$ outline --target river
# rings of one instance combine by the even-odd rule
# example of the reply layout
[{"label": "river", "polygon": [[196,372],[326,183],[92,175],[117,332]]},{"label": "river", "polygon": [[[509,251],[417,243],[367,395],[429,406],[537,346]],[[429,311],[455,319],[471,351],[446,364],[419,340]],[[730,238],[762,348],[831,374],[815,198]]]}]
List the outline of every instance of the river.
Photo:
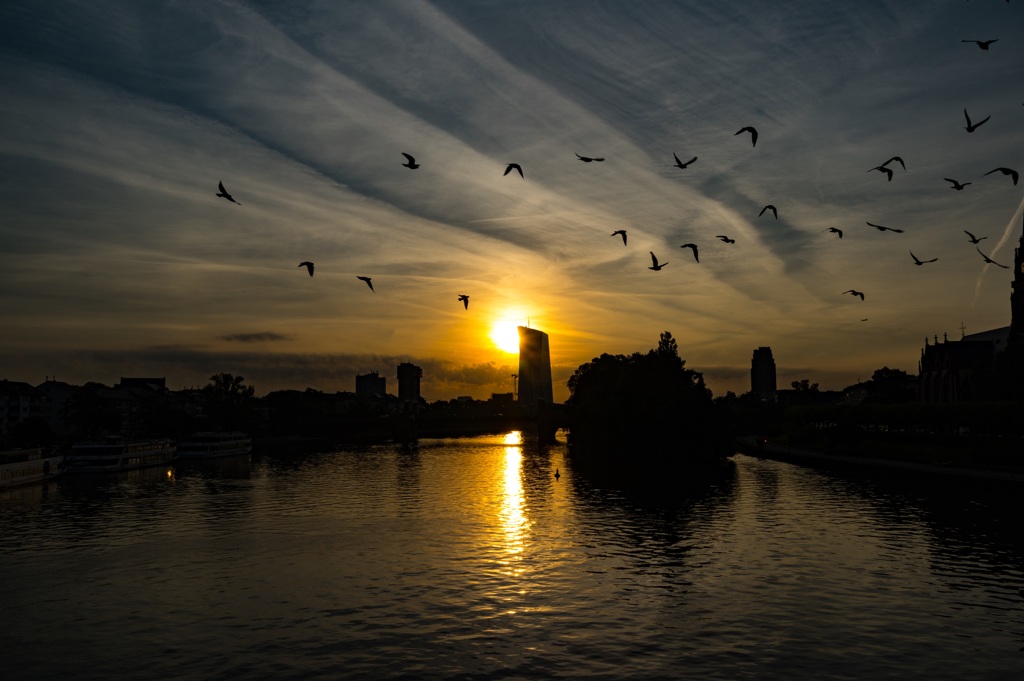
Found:
[{"label": "river", "polygon": [[1020,488],[916,481],[910,475],[834,473],[736,454],[720,477],[676,494],[649,494],[599,485],[574,470],[564,445],[545,446],[510,435],[421,441],[415,446],[382,445],[311,454],[267,454],[200,465],[166,467],[114,478],[80,476],[5,493],[0,501],[0,647],[4,679],[276,679],[793,679],[1005,679],[1024,675],[1024,534],[1020,529]]}]

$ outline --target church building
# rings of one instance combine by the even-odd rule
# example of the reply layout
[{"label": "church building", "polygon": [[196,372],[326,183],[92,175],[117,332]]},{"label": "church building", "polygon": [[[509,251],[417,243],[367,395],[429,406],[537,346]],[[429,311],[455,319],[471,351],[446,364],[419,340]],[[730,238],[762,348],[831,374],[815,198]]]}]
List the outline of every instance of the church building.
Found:
[{"label": "church building", "polygon": [[1011,346],[1017,353],[1024,352],[1024,233],[1022,233],[1019,244],[1014,253],[1013,277],[1010,299],[1011,322],[1009,326],[963,336],[959,341],[950,341],[944,336],[941,343],[936,335],[932,344],[926,337],[919,364],[919,386],[921,402],[957,402],[971,400],[983,400],[992,396],[986,394],[988,384],[985,380],[995,372],[999,357]]}]

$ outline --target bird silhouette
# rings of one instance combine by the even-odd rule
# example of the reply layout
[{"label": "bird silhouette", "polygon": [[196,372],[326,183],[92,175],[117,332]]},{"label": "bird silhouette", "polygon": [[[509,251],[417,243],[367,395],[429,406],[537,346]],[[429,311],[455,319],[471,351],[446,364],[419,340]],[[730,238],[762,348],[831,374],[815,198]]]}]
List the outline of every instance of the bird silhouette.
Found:
[{"label": "bird silhouette", "polygon": [[864,298],[864,293],[856,290],[851,289],[851,290],[844,291],[844,294],[848,294],[847,293],[851,294],[856,297],[859,296],[863,302]]},{"label": "bird silhouette", "polygon": [[890,231],[898,233],[902,233],[905,231],[902,229],[894,228],[890,228],[885,226],[874,224],[875,223],[866,222],[866,224],[875,228],[881,231]]},{"label": "bird silhouette", "polygon": [[216,194],[217,197],[220,197],[237,204],[238,205],[242,205],[234,199],[225,189],[222,182],[219,182],[218,186],[219,188],[219,193]]},{"label": "bird silhouette", "polygon": [[1009,269],[1009,267],[1001,264],[993,260],[988,256],[981,252],[980,249],[976,247],[976,249],[982,256],[984,260],[987,264],[993,264],[1001,268],[1005,269]]},{"label": "bird silhouette", "polygon": [[990,116],[989,116],[982,120],[977,123],[972,123],[970,118],[965,108],[964,110],[964,114],[967,121],[967,125],[964,129],[968,132],[971,133],[984,123],[989,120]]},{"label": "bird silhouette", "polygon": [[979,243],[980,241],[988,238],[987,236],[983,237],[977,237],[967,230],[963,230],[965,234],[969,236],[969,242],[975,245]]},{"label": "bird silhouette", "polygon": [[468,311],[469,295],[464,294],[461,294],[458,296],[458,300],[463,302],[465,307]]},{"label": "bird silhouette", "polygon": [[892,180],[893,174],[893,170],[883,165],[881,165],[873,168],[866,172],[871,172],[875,170],[886,173],[888,182]]},{"label": "bird silhouette", "polygon": [[307,269],[310,277],[312,277],[314,272],[314,263],[307,261],[302,261],[297,267],[301,267],[305,266]]},{"label": "bird silhouette", "polygon": [[906,172],[906,166],[902,158],[898,156],[894,156],[881,165],[881,167],[886,167],[890,163],[894,161],[898,161]]},{"label": "bird silhouette", "polygon": [[693,252],[694,257],[695,261],[699,263],[698,248],[696,244],[691,243],[687,243],[680,246],[682,248],[690,248]]},{"label": "bird silhouette", "polygon": [[684,163],[683,163],[675,153],[673,154],[675,161],[675,167],[682,168],[680,169],[685,169],[691,164],[697,160],[696,156]]},{"label": "bird silhouette", "polygon": [[402,164],[405,167],[412,169],[416,169],[420,167],[420,165],[416,163],[415,158],[408,153],[402,152],[402,155],[406,157],[407,161],[406,163]]},{"label": "bird silhouette", "polygon": [[973,183],[970,182],[961,183],[954,179],[950,178],[943,178],[952,184],[951,190],[952,189],[959,191],[963,190],[967,186]]},{"label": "bird silhouette", "polygon": [[778,215],[776,207],[772,204],[768,204],[763,207],[759,214],[759,217],[765,213],[766,211],[771,210],[775,218],[778,219]]},{"label": "bird silhouette", "polygon": [[921,260],[910,251],[910,253],[914,261],[915,265],[920,266],[924,264],[933,262],[937,261],[937,257],[929,260]]},{"label": "bird silhouette", "polygon": [[733,244],[735,243],[735,239],[733,239],[725,235],[716,235],[716,237],[725,243],[729,244]]},{"label": "bird silhouette", "polygon": [[513,170],[517,170],[521,177],[524,177],[522,169],[520,165],[516,163],[509,163],[503,175],[507,175]]},{"label": "bird silhouette", "polygon": [[990,40],[963,40],[960,42],[969,43],[975,43],[979,48],[983,50],[988,51],[991,44],[998,41],[998,39],[992,39]]},{"label": "bird silhouette", "polygon": [[651,251],[650,253],[652,261],[652,266],[648,268],[655,271],[659,271],[668,264],[667,262],[659,264],[658,260],[654,254]]},{"label": "bird silhouette", "polygon": [[825,230],[822,230],[829,232],[837,234],[840,239],[843,238],[843,232],[841,229],[834,227],[830,227]]},{"label": "bird silhouette", "polygon": [[1012,180],[1014,185],[1017,185],[1018,181],[1019,175],[1017,171],[1009,168],[1004,167],[1000,167],[995,169],[984,174],[984,175],[988,175],[994,173],[998,171],[1005,175],[1009,175]]},{"label": "bird silhouette", "polygon": [[598,158],[588,157],[582,156],[576,153],[577,157],[583,162],[587,163],[594,162],[602,162],[606,159],[602,158]]},{"label": "bird silhouette", "polygon": [[370,277],[362,276],[358,276],[357,274],[357,279],[364,281],[368,286],[372,292],[376,292],[375,291],[373,287],[372,282]]},{"label": "bird silhouette", "polygon": [[627,234],[625,229],[621,229],[619,230],[615,230],[610,236],[620,235],[625,246],[627,242]]},{"label": "bird silhouette", "polygon": [[758,132],[754,127],[750,126],[745,126],[735,133],[733,135],[738,135],[744,132],[750,132],[752,141],[752,146],[756,146],[756,144],[758,137]]}]

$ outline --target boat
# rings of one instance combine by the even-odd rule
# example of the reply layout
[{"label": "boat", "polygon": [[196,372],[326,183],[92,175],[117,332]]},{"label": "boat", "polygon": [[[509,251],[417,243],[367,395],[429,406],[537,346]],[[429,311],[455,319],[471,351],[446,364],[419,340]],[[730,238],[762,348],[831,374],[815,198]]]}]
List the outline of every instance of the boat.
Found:
[{"label": "boat", "polygon": [[47,481],[60,474],[64,457],[46,452],[40,447],[18,449],[0,450],[0,489]]},{"label": "boat", "polygon": [[169,464],[175,456],[175,447],[173,441],[168,439],[130,440],[117,436],[112,436],[98,442],[82,442],[73,444],[70,452],[65,456],[64,467],[67,473],[76,473],[117,472]]},{"label": "boat", "polygon": [[194,433],[191,437],[178,442],[176,456],[179,459],[198,460],[250,454],[252,447],[251,438],[245,433],[236,431],[226,432],[216,431]]}]

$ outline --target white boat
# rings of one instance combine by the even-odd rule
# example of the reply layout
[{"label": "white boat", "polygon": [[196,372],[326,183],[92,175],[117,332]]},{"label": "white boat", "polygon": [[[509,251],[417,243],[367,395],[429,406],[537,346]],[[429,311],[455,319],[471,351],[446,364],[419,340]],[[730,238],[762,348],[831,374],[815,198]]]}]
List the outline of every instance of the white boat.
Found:
[{"label": "white boat", "polygon": [[211,432],[198,432],[187,439],[178,443],[176,456],[180,459],[206,459],[249,454],[252,449],[251,438],[244,433],[235,431],[231,432]]},{"label": "white boat", "polygon": [[99,442],[83,442],[74,444],[64,462],[66,472],[80,472],[87,473],[124,471],[169,464],[175,456],[175,445],[170,439],[130,440],[114,436]]},{"label": "white boat", "polygon": [[5,488],[45,481],[55,477],[61,472],[64,457],[59,455],[47,456],[41,447],[0,451],[0,489]]}]

